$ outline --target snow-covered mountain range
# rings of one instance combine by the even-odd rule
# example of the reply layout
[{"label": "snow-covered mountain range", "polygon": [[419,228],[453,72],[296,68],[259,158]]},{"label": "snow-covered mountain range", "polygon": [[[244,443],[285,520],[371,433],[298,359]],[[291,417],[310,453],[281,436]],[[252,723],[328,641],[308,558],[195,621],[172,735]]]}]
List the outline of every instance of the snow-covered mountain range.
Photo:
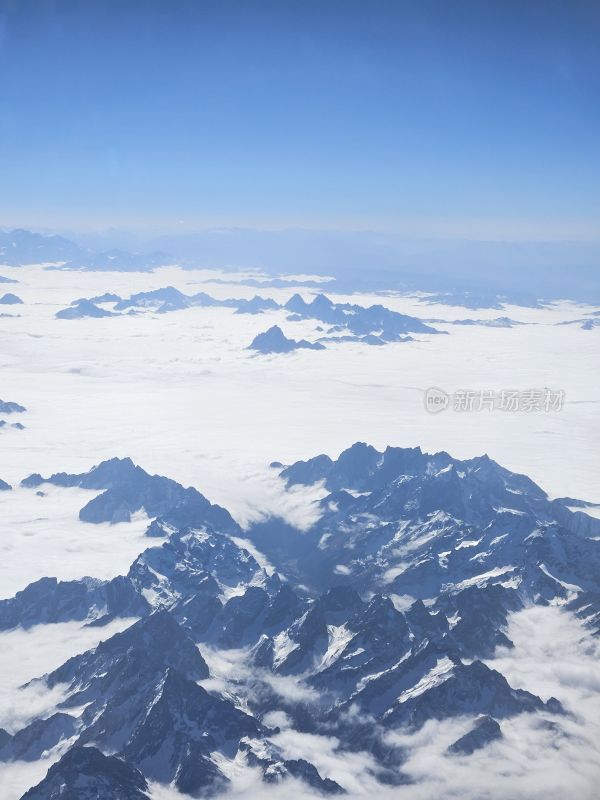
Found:
[{"label": "snow-covered mountain range", "polygon": [[447,758],[468,758],[503,741],[503,728],[525,714],[565,734],[573,711],[554,697],[534,694],[503,674],[490,661],[496,652],[512,649],[509,620],[523,608],[558,606],[591,638],[600,628],[600,521],[579,510],[573,499],[551,500],[530,478],[507,471],[486,456],[462,462],[443,452],[429,455],[416,448],[378,450],[358,442],[334,460],[325,455],[289,465],[272,465],[291,491],[300,484],[321,486],[315,524],[302,532],[276,517],[242,529],[225,509],[210,503],[201,493],[162,476],[149,475],[129,459],[111,459],[82,474],[30,475],[21,482],[30,492],[51,485],[92,489],[100,493],[80,510],[80,519],[93,523],[121,523],[143,509],[148,516],[148,545],[126,573],[109,581],[41,579],[0,603],[0,629],[7,631],[74,621],[100,630],[117,619],[138,621],[22,687],[20,693],[54,697],[54,706],[16,731],[0,731],[0,761],[33,762],[51,757],[48,774],[25,798],[154,798],[157,786],[170,786],[193,797],[227,793],[241,772],[260,778],[265,788],[289,785],[291,791],[324,794],[352,793],[352,788],[283,742],[286,730],[303,737],[333,737],[338,758],[369,758],[369,774],[380,787],[403,786],[415,781],[405,770],[408,754],[401,736],[416,735],[432,724],[462,719],[463,733],[450,743]]}]

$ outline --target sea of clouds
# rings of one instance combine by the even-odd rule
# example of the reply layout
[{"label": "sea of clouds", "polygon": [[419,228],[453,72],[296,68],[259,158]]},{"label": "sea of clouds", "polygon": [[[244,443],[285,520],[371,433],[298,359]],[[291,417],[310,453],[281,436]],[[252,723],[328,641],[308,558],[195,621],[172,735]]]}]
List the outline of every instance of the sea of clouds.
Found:
[{"label": "sea of clouds", "polygon": [[[592,309],[565,302],[543,309],[509,308],[503,312],[424,305],[418,297],[331,296],[333,300],[384,304],[404,313],[444,319],[493,318],[501,313],[528,324],[509,329],[436,325],[450,335],[416,337],[417,341],[376,347],[340,343],[320,352],[302,351],[283,356],[256,356],[245,349],[255,335],[276,322],[293,338],[319,336],[314,322],[290,323],[282,310],[255,316],[234,314],[230,309],[197,308],[163,315],[148,313],[117,318],[62,321],[53,316],[73,300],[113,290],[121,295],[173,285],[188,293],[202,290],[219,297],[251,297],[260,290],[239,284],[239,278],[212,273],[163,269],[151,274],[60,272],[31,267],[3,271],[21,281],[14,289],[24,301],[15,317],[0,317],[2,398],[25,404],[24,431],[0,429],[0,477],[15,486],[29,473],[82,472],[109,456],[130,456],[149,472],[168,475],[227,507],[242,525],[275,513],[301,528],[315,521],[320,487],[285,489],[270,461],[288,463],[324,452],[334,456],[355,441],[447,451],[462,459],[486,453],[506,467],[529,475],[552,495],[600,501],[598,453],[599,379],[589,366],[598,361],[600,333],[554,323],[579,318]],[[354,796],[425,800],[443,798],[554,800],[596,798],[600,773],[598,647],[563,610],[552,608],[532,608],[513,616],[509,634],[517,647],[497,653],[494,663],[515,686],[560,699],[569,713],[558,721],[527,714],[502,723],[504,738],[469,758],[447,756],[446,747],[470,728],[468,719],[428,723],[419,733],[395,732],[407,755],[403,770],[415,783],[386,791],[373,781],[370,754],[342,754],[334,737],[300,734],[281,716],[277,742],[288,754],[312,760],[324,775],[338,780]],[[144,538],[145,514],[115,526],[80,523],[76,514],[94,493],[45,486],[45,497],[21,488],[0,495],[0,595],[7,597],[44,574],[73,579],[86,574],[104,578],[126,571],[133,558],[153,541]],[[96,643],[99,633],[70,624],[0,634],[0,725],[13,730],[58,702],[58,697],[19,692],[16,687]],[[425,413],[422,396],[430,385],[448,390],[554,388],[566,391],[566,407],[558,413]],[[11,800],[44,775],[58,751],[43,762],[2,766],[3,800]],[[290,797],[290,784],[267,791],[256,773],[240,764],[229,765],[232,797]],[[241,664],[232,655],[212,654],[212,680],[224,687]],[[272,679],[272,689],[283,694],[306,691],[292,679]],[[259,291],[283,303],[298,287]],[[153,787],[156,800],[174,795],[167,787]],[[309,790],[297,783],[293,797],[313,796]]]}]

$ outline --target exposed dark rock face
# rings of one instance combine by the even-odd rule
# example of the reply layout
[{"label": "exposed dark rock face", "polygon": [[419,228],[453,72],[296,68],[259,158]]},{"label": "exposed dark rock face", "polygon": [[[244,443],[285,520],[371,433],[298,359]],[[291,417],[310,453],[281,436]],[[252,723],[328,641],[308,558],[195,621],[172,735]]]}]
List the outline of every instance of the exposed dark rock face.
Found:
[{"label": "exposed dark rock face", "polygon": [[16,760],[31,761],[39,759],[45,751],[49,750],[61,741],[69,739],[76,733],[78,727],[76,718],[64,713],[56,713],[45,719],[37,719],[7,739],[3,744],[0,736],[0,761],[11,761]]},{"label": "exposed dark rock face", "polygon": [[105,756],[95,747],[75,747],[70,750],[55,764],[51,767],[43,781],[31,789],[23,796],[22,800],[149,800],[148,784],[140,771],[115,756]]},{"label": "exposed dark rock face", "polygon": [[127,458],[122,459],[114,458],[103,462],[86,473],[78,474],[57,473],[45,479],[39,474],[30,475],[20,483],[23,487],[36,488],[44,483],[67,487],[77,487],[105,491],[81,509],[80,518],[84,521],[96,523],[128,521],[134,512],[144,509],[150,517],[161,517],[163,521],[179,528],[186,526],[208,526],[221,532],[236,533],[240,529],[226,510],[211,503],[194,488],[185,488],[178,483],[166,477],[150,475]]},{"label": "exposed dark rock face", "polygon": [[484,747],[491,742],[502,738],[502,732],[499,723],[490,716],[481,716],[475,723],[472,729],[450,746],[449,751],[454,754],[465,755],[470,755],[474,752]]}]

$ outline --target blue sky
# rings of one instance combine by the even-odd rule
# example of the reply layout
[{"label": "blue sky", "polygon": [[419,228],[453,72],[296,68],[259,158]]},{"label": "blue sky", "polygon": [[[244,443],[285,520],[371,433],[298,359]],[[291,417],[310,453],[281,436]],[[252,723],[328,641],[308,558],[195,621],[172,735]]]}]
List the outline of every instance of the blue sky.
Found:
[{"label": "blue sky", "polygon": [[139,0],[63,2],[0,0],[0,226],[95,228],[110,226],[172,231],[218,226],[336,228],[384,230],[401,234],[485,238],[597,238],[600,213],[600,3],[592,1],[510,0],[384,2],[380,0],[301,2]]}]

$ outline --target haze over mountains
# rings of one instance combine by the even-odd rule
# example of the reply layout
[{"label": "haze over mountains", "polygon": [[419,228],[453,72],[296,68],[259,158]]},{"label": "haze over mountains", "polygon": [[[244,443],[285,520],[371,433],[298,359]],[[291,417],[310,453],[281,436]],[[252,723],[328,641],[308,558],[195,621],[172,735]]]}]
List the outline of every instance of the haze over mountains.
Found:
[{"label": "haze over mountains", "polygon": [[160,253],[134,253],[113,248],[100,252],[90,250],[62,236],[41,234],[22,229],[16,229],[11,231],[0,231],[0,264],[17,267],[22,265],[43,263],[58,264],[67,269],[145,271],[169,263],[168,258]]},{"label": "haze over mountains", "polygon": [[[334,277],[337,291],[424,291],[457,298],[461,304],[473,308],[494,306],[500,298],[512,303],[534,305],[542,297],[547,300],[567,299],[600,304],[600,281],[596,267],[600,252],[600,246],[593,242],[535,242],[432,240],[413,240],[369,231],[353,233],[303,230],[257,231],[242,229],[208,230],[200,233],[161,237],[151,240],[137,237],[131,250],[132,237],[111,234],[95,237],[93,249],[63,236],[50,236],[17,229],[0,233],[0,262],[12,266],[37,263],[60,263],[68,269],[143,271],[174,263],[186,268],[262,269],[274,276],[311,272]],[[114,246],[115,241],[130,242],[124,246]]]}]

